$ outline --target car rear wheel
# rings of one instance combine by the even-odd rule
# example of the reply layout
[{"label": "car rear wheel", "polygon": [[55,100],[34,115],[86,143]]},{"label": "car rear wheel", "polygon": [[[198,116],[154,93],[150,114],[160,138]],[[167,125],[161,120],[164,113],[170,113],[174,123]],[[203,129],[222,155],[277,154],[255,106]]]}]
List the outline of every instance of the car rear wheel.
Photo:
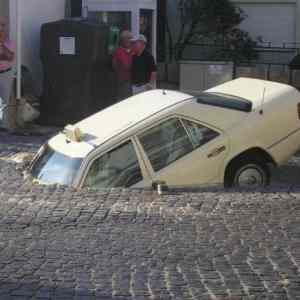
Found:
[{"label": "car rear wheel", "polygon": [[247,188],[253,189],[267,186],[270,182],[270,173],[268,165],[264,162],[254,159],[248,158],[250,159],[239,160],[235,162],[230,166],[225,179],[225,186],[228,187]]}]

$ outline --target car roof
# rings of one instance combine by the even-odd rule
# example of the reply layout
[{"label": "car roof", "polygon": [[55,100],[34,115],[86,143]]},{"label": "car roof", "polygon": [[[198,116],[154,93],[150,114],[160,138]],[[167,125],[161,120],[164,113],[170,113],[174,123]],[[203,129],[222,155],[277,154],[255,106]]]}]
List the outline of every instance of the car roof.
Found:
[{"label": "car roof", "polygon": [[297,90],[291,86],[286,84],[258,79],[250,78],[240,78],[233,80],[217,86],[210,89],[205,92],[210,93],[216,93],[229,95],[243,98],[250,101],[253,105],[253,109],[261,107],[262,103],[266,104],[274,100],[278,99],[280,100],[283,96],[283,95],[287,96],[294,95],[296,90],[296,95],[299,97]]},{"label": "car roof", "polygon": [[162,111],[194,98],[193,96],[178,91],[162,90],[153,90],[133,96],[105,109],[83,120],[75,125],[77,127],[83,132],[83,141],[97,146],[103,143],[107,140],[116,135],[145,120]]},{"label": "car roof", "polygon": [[[182,92],[166,90],[152,90],[131,97],[105,109],[73,125],[82,131],[82,140],[78,144],[77,154],[81,151],[81,156],[84,155],[92,149],[87,146],[96,147],[121,134],[125,133],[131,128],[167,110],[178,109],[189,107],[189,104],[196,103],[203,108],[206,113],[203,118],[208,120],[215,119],[217,109],[222,109],[224,113],[234,112],[236,116],[243,113],[232,109],[226,109],[227,105],[220,107],[211,106],[211,108],[196,97]],[[244,78],[240,78],[220,85],[206,91],[206,95],[210,93],[219,94],[224,94],[243,98],[253,103],[253,109],[260,107],[262,103],[266,104],[274,99],[280,99],[284,96],[295,97],[299,97],[299,93],[292,87],[288,85],[256,79]],[[51,145],[67,154],[68,150],[62,140],[66,142],[66,138],[63,133],[51,139]],[[223,128],[225,124],[232,124],[232,116],[228,118],[217,118],[218,122],[216,126]],[[265,100],[262,99],[265,94]]]}]

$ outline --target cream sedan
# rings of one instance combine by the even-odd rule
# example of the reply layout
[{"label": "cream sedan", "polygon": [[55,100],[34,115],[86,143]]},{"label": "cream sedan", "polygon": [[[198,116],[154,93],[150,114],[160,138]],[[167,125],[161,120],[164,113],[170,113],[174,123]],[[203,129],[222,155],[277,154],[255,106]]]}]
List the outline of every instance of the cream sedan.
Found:
[{"label": "cream sedan", "polygon": [[97,189],[119,187],[129,187],[138,188],[151,187],[154,183],[162,181],[169,186],[194,186],[223,183],[226,187],[256,187],[268,185],[270,181],[270,165],[278,166],[286,162],[300,147],[300,95],[297,90],[287,85],[254,79],[241,78],[216,87],[198,95],[190,95],[174,91],[155,90],[134,96],[104,110],[72,126],[68,126],[41,148],[31,165],[31,174],[39,183],[68,185],[78,188],[84,187]]}]

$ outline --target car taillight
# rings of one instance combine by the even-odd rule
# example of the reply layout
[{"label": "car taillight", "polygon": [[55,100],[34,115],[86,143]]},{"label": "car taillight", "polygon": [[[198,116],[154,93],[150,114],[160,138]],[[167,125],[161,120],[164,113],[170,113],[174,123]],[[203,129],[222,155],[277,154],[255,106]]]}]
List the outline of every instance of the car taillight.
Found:
[{"label": "car taillight", "polygon": [[298,115],[299,121],[300,119],[300,104],[299,102],[297,106]]}]

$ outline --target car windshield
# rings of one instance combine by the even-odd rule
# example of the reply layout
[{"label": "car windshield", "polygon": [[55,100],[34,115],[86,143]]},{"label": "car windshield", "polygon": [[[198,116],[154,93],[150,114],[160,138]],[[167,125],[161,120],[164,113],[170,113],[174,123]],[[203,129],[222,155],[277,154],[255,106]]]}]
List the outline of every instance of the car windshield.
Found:
[{"label": "car windshield", "polygon": [[36,179],[40,181],[45,184],[55,184],[66,185],[70,186],[72,184],[76,174],[80,167],[82,162],[82,158],[75,158],[69,157],[52,149],[50,146],[46,146],[45,149],[33,164],[31,171],[31,175]]}]

